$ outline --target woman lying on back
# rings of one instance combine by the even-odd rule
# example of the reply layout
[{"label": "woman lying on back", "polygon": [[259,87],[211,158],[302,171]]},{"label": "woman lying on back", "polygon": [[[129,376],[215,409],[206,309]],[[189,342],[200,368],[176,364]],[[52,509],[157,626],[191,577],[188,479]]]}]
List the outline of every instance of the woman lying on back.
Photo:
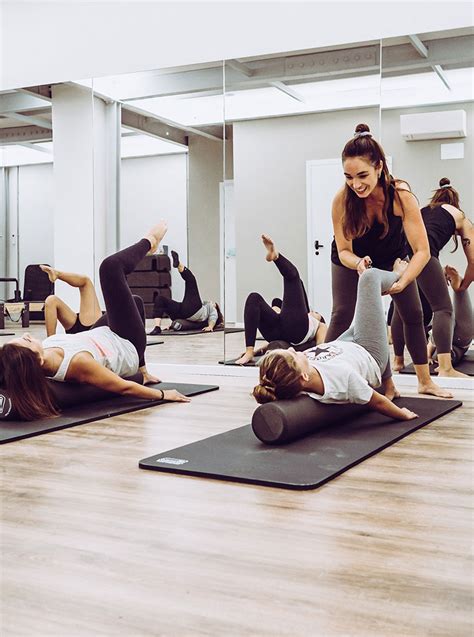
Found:
[{"label": "woman lying on back", "polygon": [[[382,299],[382,293],[390,289],[408,267],[407,263],[398,259],[392,272],[374,268],[366,270],[359,276],[357,299],[353,327],[349,328],[339,339],[319,345],[302,353],[291,350],[274,350],[266,354],[260,364],[260,383],[254,389],[253,394],[259,404],[279,399],[289,399],[304,391],[317,400],[324,403],[350,403],[367,404],[374,410],[398,420],[410,420],[417,417],[415,413],[395,405],[391,400],[399,395],[396,391],[385,396],[374,389],[383,385],[391,375],[389,360],[389,351]],[[444,392],[444,397],[451,398],[450,392]]]}]

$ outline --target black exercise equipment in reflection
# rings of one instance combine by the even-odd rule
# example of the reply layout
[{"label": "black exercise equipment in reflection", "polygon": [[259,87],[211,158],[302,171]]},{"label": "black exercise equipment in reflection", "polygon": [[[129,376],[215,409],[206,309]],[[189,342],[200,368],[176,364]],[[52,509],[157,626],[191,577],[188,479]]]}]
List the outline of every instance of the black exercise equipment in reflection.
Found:
[{"label": "black exercise equipment in reflection", "polygon": [[203,331],[203,329],[208,325],[207,321],[200,322],[192,321],[185,319],[175,319],[171,324],[169,328],[162,330],[160,336],[196,335],[201,334],[206,334],[218,332],[232,333],[243,332],[243,328],[230,327],[218,326],[214,327],[213,332]]},{"label": "black exercise equipment in reflection", "polygon": [[420,428],[461,406],[461,401],[411,397],[398,399],[396,403],[418,413],[419,417],[410,421],[394,421],[375,412],[365,412],[355,417],[330,426],[314,427],[314,433],[287,445],[266,445],[256,438],[250,425],[242,427],[140,460],[139,467],[144,469],[267,486],[292,489],[315,489],[352,467]]}]

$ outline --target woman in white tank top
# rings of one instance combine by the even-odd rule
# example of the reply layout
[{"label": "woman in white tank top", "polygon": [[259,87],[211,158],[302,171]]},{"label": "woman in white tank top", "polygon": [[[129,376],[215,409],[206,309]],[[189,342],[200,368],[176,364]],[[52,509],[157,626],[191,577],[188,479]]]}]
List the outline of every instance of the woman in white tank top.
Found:
[{"label": "woman in white tank top", "polygon": [[143,374],[145,382],[157,382],[147,373],[144,358],[146,339],[144,322],[125,278],[149,252],[155,252],[167,229],[167,224],[163,221],[150,230],[146,237],[137,243],[106,258],[100,266],[100,281],[108,317],[99,320],[95,327],[87,332],[50,336],[42,342],[28,334],[12,340],[0,349],[0,383],[8,390],[15,407],[23,419],[30,420],[52,416],[58,414],[46,377],[60,382],[69,381],[90,384],[105,390],[146,399],[185,402],[190,400],[175,390],[159,390],[125,379],[140,370]]}]

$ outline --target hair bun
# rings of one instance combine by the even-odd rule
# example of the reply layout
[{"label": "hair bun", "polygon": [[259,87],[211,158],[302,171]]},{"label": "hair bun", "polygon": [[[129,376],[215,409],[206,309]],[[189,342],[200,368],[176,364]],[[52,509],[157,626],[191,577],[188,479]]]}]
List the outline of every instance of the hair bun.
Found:
[{"label": "hair bun", "polygon": [[355,133],[370,132],[370,129],[368,125],[363,123],[359,124],[358,124],[355,129]]},{"label": "hair bun", "polygon": [[450,179],[445,177],[443,177],[439,182],[439,187],[448,186],[452,185],[451,184]]}]

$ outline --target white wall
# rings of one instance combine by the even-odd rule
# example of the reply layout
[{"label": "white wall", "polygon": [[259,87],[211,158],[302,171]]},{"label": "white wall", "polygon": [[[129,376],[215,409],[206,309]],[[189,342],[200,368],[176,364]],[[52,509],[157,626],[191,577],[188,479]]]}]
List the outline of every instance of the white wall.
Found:
[{"label": "white wall", "polygon": [[5,0],[1,6],[0,39],[0,90],[31,85],[72,80],[172,66],[355,42],[410,33],[419,33],[473,25],[472,3],[468,2],[403,2],[389,1],[367,2],[350,1],[278,2],[186,2],[136,1],[75,2],[70,0],[42,1]]},{"label": "white wall", "polygon": [[23,279],[26,266],[32,264],[46,263],[54,265],[54,217],[53,184],[53,164],[40,164],[42,165],[20,166],[19,171],[19,187],[18,191],[19,211],[19,271],[21,279],[21,286],[23,290]]},{"label": "white wall", "polygon": [[202,298],[208,300],[220,300],[220,276],[219,231],[220,218],[219,213],[219,185],[223,180],[223,143],[193,135],[189,139],[189,224],[188,228],[189,240],[189,265],[196,276]]}]

